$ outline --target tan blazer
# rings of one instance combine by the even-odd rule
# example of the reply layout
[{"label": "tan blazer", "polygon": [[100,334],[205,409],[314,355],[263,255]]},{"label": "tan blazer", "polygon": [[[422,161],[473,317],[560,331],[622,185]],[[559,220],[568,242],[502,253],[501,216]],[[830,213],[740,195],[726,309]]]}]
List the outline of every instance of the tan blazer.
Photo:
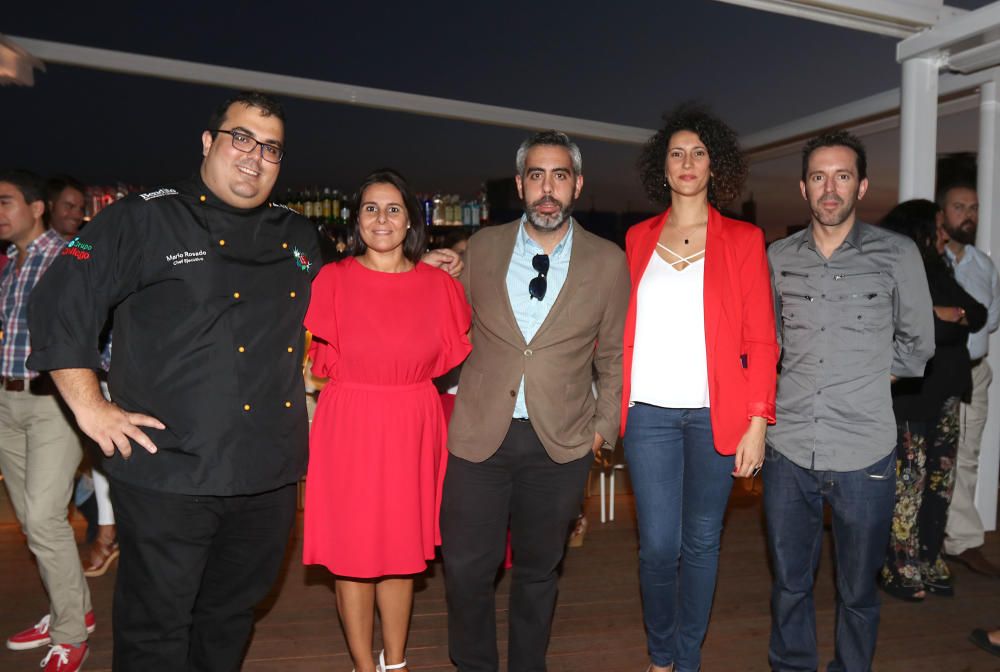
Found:
[{"label": "tan blazer", "polygon": [[[530,343],[526,343],[516,321],[507,292],[506,279],[520,220],[481,230],[470,239],[461,279],[473,312],[471,335],[473,349],[462,369],[455,409],[449,425],[448,448],[453,455],[474,462],[484,461],[497,451],[509,428],[522,375],[525,381],[525,396],[531,423],[550,457],[557,463],[566,463],[584,456],[592,447],[595,431],[613,444],[619,433],[624,322],[629,300],[630,281],[624,252],[614,244],[586,231],[576,222],[566,282],[549,313]],[[595,400],[591,386],[595,377],[599,397]]]}]

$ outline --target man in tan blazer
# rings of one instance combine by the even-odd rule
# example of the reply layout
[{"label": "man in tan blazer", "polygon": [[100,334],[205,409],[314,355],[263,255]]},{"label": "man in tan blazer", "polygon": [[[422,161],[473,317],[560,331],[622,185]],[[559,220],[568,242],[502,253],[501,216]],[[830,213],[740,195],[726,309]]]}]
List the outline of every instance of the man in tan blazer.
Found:
[{"label": "man in tan blazer", "polygon": [[563,133],[546,131],[526,139],[518,150],[516,184],[526,212],[520,220],[480,231],[470,239],[461,278],[473,312],[472,353],[464,364],[449,432],[449,462],[444,488],[441,522],[449,618],[449,650],[460,672],[497,671],[494,579],[504,553],[509,524],[514,564],[510,599],[508,669],[519,672],[545,670],[545,656],[557,591],[557,568],[562,559],[569,531],[579,512],[585,480],[596,451],[617,439],[619,427],[624,319],[629,297],[629,278],[624,254],[619,247],[584,230],[569,214],[583,184],[580,149]]}]

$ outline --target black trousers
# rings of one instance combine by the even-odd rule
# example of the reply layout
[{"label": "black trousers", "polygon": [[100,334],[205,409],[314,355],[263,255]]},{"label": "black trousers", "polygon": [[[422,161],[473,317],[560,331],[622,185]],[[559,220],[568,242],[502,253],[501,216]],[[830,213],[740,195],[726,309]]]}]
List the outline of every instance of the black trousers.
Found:
[{"label": "black trousers", "polygon": [[267,595],[281,567],[296,511],[296,488],[294,484],[256,495],[223,497],[179,495],[149,491],[113,481],[111,491],[121,551],[113,604],[114,666],[115,672],[227,672],[239,670],[253,626],[255,606]]},{"label": "black trousers", "polygon": [[499,667],[496,639],[495,578],[504,557],[508,524],[510,528],[513,557],[513,571],[509,609],[508,669],[512,672],[545,671],[545,657],[557,595],[558,567],[563,557],[570,530],[580,511],[584,485],[594,457],[590,454],[564,465],[551,461],[529,422],[513,421],[497,453],[479,464],[450,455],[444,487],[441,517],[442,545],[448,606],[449,652],[460,672],[495,672]]}]

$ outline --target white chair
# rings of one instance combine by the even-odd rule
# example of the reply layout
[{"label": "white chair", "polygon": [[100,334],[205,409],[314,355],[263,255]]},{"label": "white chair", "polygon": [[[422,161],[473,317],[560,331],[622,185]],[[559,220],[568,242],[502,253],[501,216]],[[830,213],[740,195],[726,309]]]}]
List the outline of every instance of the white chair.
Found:
[{"label": "white chair", "polygon": [[[601,469],[599,480],[600,504],[600,517],[601,523],[614,520],[615,516],[615,471],[627,468],[625,463],[611,464]],[[610,493],[606,493],[606,478],[607,476],[608,486]]]}]

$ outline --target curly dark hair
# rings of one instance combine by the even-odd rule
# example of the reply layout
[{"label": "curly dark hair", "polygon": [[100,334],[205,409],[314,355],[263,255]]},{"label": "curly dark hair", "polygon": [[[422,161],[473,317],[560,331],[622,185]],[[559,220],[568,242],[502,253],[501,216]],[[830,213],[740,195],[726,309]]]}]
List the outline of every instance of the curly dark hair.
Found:
[{"label": "curly dark hair", "polygon": [[690,131],[698,135],[708,152],[712,174],[708,190],[708,201],[715,208],[730,202],[739,196],[748,174],[747,164],[739,147],[736,133],[726,124],[700,104],[684,102],[662,116],[664,124],[646,143],[637,162],[641,180],[648,195],[653,201],[667,205],[671,203],[671,191],[665,180],[665,165],[669,140],[677,132]]}]

